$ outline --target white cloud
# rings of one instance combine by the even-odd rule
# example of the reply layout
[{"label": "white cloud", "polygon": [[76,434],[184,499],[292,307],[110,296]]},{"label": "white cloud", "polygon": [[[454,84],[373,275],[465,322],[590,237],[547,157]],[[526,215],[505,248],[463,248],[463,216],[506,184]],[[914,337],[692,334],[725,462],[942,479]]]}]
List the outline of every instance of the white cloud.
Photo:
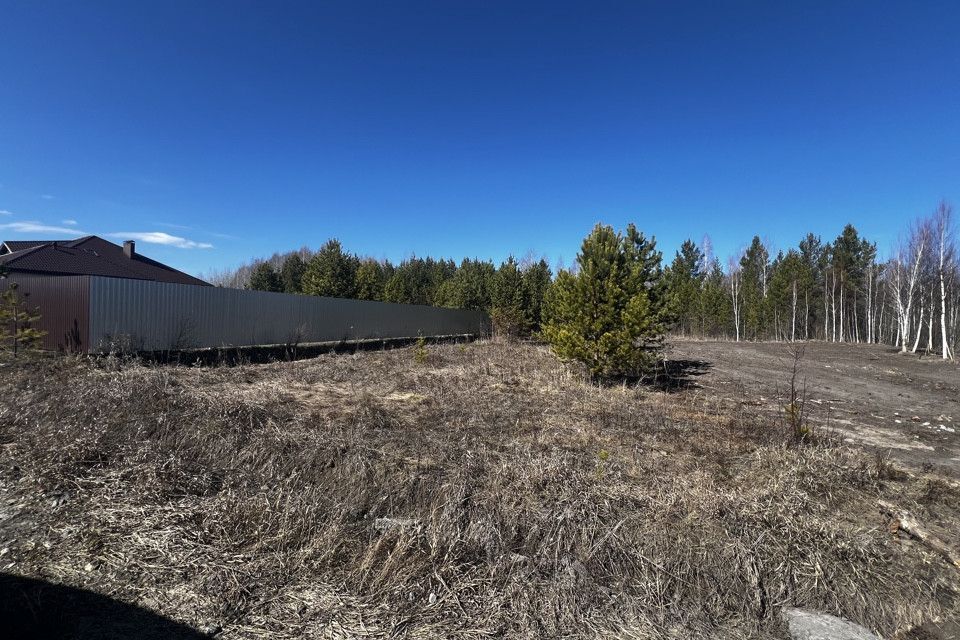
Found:
[{"label": "white cloud", "polygon": [[54,199],[54,196],[49,194],[42,194],[40,197],[45,200],[50,200]]},{"label": "white cloud", "polygon": [[227,234],[208,231],[206,230],[184,225],[160,222],[155,222],[159,226],[186,231],[193,231],[220,239],[239,240],[238,236]]},{"label": "white cloud", "polygon": [[7,215],[5,216],[13,215],[13,212],[6,210],[0,210],[0,215]]},{"label": "white cloud", "polygon": [[184,249],[208,249],[214,246],[209,243],[198,242],[181,237],[172,235],[162,232],[152,232],[119,232],[106,234],[111,237],[127,240],[135,240],[140,242],[164,245]]},{"label": "white cloud", "polygon": [[61,220],[61,224],[67,225],[70,226],[75,226],[79,223],[76,220],[72,219],[63,219],[65,220]]},{"label": "white cloud", "polygon": [[17,222],[0,224],[0,229],[10,230],[17,233],[40,233],[66,235],[75,237],[86,233],[76,228],[54,226],[34,221],[25,221],[23,222]]}]

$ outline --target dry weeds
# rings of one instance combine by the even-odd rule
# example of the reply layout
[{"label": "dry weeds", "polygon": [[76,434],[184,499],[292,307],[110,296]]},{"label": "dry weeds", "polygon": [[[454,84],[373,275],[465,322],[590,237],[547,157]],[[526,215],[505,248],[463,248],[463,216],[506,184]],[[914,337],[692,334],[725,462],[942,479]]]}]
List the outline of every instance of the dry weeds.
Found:
[{"label": "dry weeds", "polygon": [[755,414],[747,401],[736,407],[691,391],[659,392],[640,386],[597,387],[535,345],[484,343],[430,346],[422,363],[411,348],[265,365],[211,368],[146,366],[135,362],[56,361],[5,369],[0,380],[1,495],[9,505],[1,570],[94,589],[198,627],[223,628],[218,637],[332,637],[478,638],[483,637],[751,638],[784,637],[779,608],[789,604],[837,613],[890,636],[928,620],[957,619],[959,573],[920,545],[892,537],[876,507],[879,497],[899,503],[948,540],[956,535],[960,490],[949,482],[894,473],[891,463],[830,442],[788,447],[789,435]]}]

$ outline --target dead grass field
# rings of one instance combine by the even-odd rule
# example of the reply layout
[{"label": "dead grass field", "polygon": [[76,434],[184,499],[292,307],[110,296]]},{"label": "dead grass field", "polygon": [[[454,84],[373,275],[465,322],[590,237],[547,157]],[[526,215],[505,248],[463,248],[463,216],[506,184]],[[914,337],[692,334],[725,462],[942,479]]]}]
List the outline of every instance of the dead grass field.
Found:
[{"label": "dead grass field", "polygon": [[481,342],[430,346],[427,363],[417,364],[412,348],[324,357],[296,362],[214,368],[155,366],[116,361],[53,361],[0,368],[0,571],[89,589],[223,638],[784,638],[780,609],[789,604],[840,614],[892,638],[948,637],[934,628],[960,620],[960,570],[915,540],[895,535],[876,506],[881,498],[908,509],[936,536],[955,541],[960,515],[960,486],[934,469],[903,471],[896,462],[825,436],[813,444],[792,445],[776,414],[751,401],[745,385],[739,403],[697,387],[596,386],[537,346]]}]

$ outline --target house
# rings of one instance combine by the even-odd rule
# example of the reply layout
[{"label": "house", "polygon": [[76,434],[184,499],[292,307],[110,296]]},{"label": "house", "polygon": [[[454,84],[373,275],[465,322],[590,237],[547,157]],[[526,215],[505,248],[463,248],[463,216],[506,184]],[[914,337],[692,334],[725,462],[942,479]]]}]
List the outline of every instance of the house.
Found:
[{"label": "house", "polygon": [[207,287],[212,287],[209,283],[138,253],[134,241],[125,241],[122,246],[96,236],[85,236],[72,240],[40,240],[36,241],[10,240],[0,243],[0,292],[15,283],[26,304],[40,313],[39,328],[45,332],[43,347],[51,350],[72,351],[87,351],[89,347],[89,316],[91,281],[105,278]]},{"label": "house", "polygon": [[99,276],[206,286],[211,285],[199,279],[137,253],[134,241],[125,241],[122,246],[92,235],[66,241],[33,241],[13,240],[0,243],[0,269],[9,273],[58,276]]}]

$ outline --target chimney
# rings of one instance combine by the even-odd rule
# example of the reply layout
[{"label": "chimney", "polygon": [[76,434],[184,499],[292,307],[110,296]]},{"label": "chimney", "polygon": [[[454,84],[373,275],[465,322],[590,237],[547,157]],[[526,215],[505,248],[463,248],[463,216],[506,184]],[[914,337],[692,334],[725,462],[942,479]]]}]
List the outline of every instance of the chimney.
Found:
[{"label": "chimney", "polygon": [[123,242],[123,250],[124,254],[128,259],[132,259],[135,254],[135,242],[132,240],[128,240]]}]

